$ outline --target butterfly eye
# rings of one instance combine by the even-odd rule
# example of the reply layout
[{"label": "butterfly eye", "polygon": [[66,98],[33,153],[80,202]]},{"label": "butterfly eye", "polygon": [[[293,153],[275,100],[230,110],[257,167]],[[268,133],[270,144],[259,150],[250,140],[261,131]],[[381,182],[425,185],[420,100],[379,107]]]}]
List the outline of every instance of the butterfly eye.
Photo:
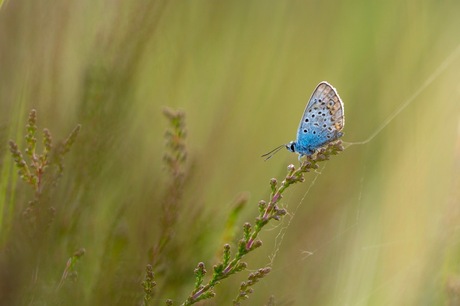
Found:
[{"label": "butterfly eye", "polygon": [[294,143],[291,143],[290,148],[293,153],[295,151],[295,147]]}]

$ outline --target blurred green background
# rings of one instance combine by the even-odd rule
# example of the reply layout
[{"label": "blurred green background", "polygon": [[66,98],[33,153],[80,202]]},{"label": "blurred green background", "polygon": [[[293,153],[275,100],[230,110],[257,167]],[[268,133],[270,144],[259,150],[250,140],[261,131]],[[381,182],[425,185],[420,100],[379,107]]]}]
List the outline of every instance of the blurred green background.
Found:
[{"label": "blurred green background", "polygon": [[[202,260],[210,271],[225,240],[225,223],[240,192],[249,192],[249,199],[236,223],[236,237],[240,236],[242,224],[257,217],[257,202],[270,196],[269,178],[283,179],[288,163],[298,164],[297,156],[283,150],[266,163],[259,155],[295,138],[298,123],[311,92],[322,79],[336,87],[345,105],[345,142],[362,141],[378,129],[380,125],[424,84],[460,44],[460,2],[456,1],[211,1],[205,0],[183,1],[19,1],[9,0],[0,8],[0,107],[1,235],[2,241],[1,302],[34,305],[138,305],[142,300],[142,282],[150,248],[159,240],[163,202],[171,179],[163,161],[165,131],[169,124],[162,114],[163,106],[182,109],[186,115],[187,143],[187,179],[179,206],[177,224],[162,262],[155,267],[157,285],[154,304],[162,304],[169,297],[179,306],[193,288],[193,268]],[[292,213],[276,226],[272,224],[261,235],[264,245],[247,257],[249,271],[265,266],[275,254],[272,272],[258,284],[246,305],[264,305],[273,294],[278,305],[456,305],[460,300],[460,58],[458,51],[445,70],[406,108],[368,144],[352,146],[320,167],[319,173],[310,173],[305,183],[290,187],[281,203]],[[46,248],[39,269],[26,264],[37,256],[31,248],[9,262],[16,237],[15,224],[21,224],[21,212],[33,195],[28,186],[17,177],[7,145],[8,138],[23,143],[24,128],[30,108],[37,108],[39,128],[49,127],[55,140],[64,139],[78,122],[83,126],[77,140],[65,160],[64,175],[49,200],[57,214],[47,233]],[[202,305],[230,305],[247,273],[242,272],[216,287],[217,296]],[[87,249],[77,266],[78,280],[56,290],[68,258],[79,248]],[[277,235],[285,228],[284,237],[278,251],[274,251]]]}]

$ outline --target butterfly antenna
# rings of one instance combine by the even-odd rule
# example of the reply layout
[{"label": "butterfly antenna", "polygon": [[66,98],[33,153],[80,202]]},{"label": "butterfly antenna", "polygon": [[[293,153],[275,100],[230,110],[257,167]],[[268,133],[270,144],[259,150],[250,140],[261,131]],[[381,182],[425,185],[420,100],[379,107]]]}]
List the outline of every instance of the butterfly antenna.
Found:
[{"label": "butterfly antenna", "polygon": [[284,143],[283,145],[281,145],[277,147],[269,152],[262,155],[261,157],[267,157],[263,160],[266,161],[276,154],[276,153],[284,147],[285,147]]}]

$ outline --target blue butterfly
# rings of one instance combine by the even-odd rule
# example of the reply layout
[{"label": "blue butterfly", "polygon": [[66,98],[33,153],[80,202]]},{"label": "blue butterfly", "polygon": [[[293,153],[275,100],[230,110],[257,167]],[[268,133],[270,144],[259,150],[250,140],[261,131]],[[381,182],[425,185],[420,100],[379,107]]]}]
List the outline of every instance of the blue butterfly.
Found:
[{"label": "blue butterfly", "polygon": [[296,141],[292,141],[287,144],[282,145],[267,153],[261,156],[268,160],[283,147],[286,147],[289,151],[294,152],[299,154],[299,160],[304,154],[308,156],[314,154],[317,149],[339,138],[343,135],[342,131],[345,123],[343,103],[338,94],[335,88],[328,83],[324,81],[317,85],[306,107],[298,128]]}]

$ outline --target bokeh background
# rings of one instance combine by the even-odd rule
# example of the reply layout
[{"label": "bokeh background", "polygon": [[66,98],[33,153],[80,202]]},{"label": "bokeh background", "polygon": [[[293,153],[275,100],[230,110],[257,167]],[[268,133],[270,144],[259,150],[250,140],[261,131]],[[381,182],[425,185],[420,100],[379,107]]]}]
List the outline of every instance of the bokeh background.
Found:
[{"label": "bokeh background", "polygon": [[[265,163],[260,155],[295,138],[297,126],[312,89],[324,79],[336,87],[346,107],[345,142],[363,141],[423,86],[422,92],[368,143],[350,146],[286,192],[282,203],[292,214],[260,233],[264,246],[247,256],[248,270],[222,282],[216,289],[217,296],[202,305],[230,305],[247,274],[272,262],[272,272],[258,284],[246,305],[265,305],[272,294],[278,305],[458,305],[460,298],[460,51],[460,1],[376,1],[355,0],[333,1],[139,1],[88,1],[4,1],[0,11],[0,131],[2,292],[2,303],[38,305],[140,305],[143,294],[141,283],[152,246],[160,239],[162,210],[172,180],[164,164],[164,134],[169,125],[161,110],[166,106],[184,111],[186,117],[187,143],[186,183],[177,208],[177,222],[161,262],[155,266],[157,287],[153,304],[163,304],[168,297],[178,306],[193,290],[193,269],[202,260],[210,273],[224,242],[233,243],[241,234],[242,224],[255,219],[259,199],[269,199],[269,178],[283,179],[288,163],[298,164],[297,156],[284,150]],[[49,203],[56,209],[56,216],[47,233],[46,252],[41,254],[40,267],[27,265],[38,255],[29,247],[19,256],[7,256],[18,236],[14,229],[33,193],[17,176],[7,144],[9,138],[23,144],[27,114],[33,107],[37,110],[39,128],[49,127],[55,140],[64,139],[78,123],[82,126],[76,142],[66,157],[64,174]],[[57,289],[68,258],[81,247],[87,251],[77,265],[78,279]],[[235,224],[234,239],[226,231],[225,225],[239,197],[249,198]],[[424,87],[425,80],[435,76],[434,80]]]}]

